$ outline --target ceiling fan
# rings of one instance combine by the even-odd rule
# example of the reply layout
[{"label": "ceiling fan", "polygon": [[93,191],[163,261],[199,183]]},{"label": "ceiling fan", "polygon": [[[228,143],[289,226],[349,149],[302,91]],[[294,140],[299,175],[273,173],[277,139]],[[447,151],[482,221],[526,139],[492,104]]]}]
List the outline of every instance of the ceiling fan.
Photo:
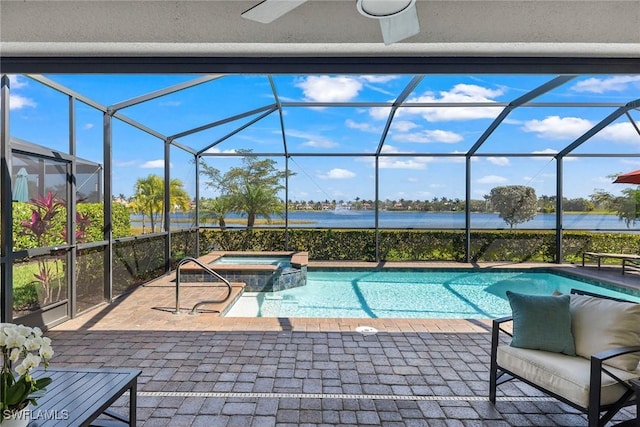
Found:
[{"label": "ceiling fan", "polygon": [[[384,44],[389,45],[419,33],[420,27],[415,4],[416,0],[356,0],[356,7],[359,13],[367,17],[379,20]],[[309,0],[264,0],[241,14],[244,18],[266,24],[270,23]]]}]

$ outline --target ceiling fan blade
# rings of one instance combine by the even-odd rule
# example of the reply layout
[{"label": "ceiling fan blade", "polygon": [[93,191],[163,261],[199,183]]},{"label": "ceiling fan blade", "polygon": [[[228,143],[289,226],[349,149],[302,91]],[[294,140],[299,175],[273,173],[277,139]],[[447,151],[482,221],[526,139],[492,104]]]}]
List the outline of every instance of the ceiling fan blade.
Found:
[{"label": "ceiling fan blade", "polygon": [[417,34],[420,32],[420,27],[416,8],[414,4],[401,13],[394,16],[379,18],[383,40],[386,46],[397,42]]},{"label": "ceiling fan blade", "polygon": [[244,18],[266,24],[270,23],[306,2],[308,0],[264,0],[255,6],[245,11],[240,15]]}]

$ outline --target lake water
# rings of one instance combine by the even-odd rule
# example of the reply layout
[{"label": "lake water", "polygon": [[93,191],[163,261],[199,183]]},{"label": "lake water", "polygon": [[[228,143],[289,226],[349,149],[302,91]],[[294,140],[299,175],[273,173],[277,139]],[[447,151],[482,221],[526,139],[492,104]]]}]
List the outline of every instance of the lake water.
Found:
[{"label": "lake water", "polygon": [[[382,211],[379,215],[379,228],[450,229],[465,229],[465,214],[461,212],[406,212]],[[304,212],[296,211],[289,213],[289,226],[298,228],[375,228],[375,213],[371,211],[344,211]],[[640,223],[628,229],[623,221],[619,220],[616,215],[578,214],[565,214],[563,218],[563,228],[579,230],[607,230],[640,231]],[[489,213],[471,213],[471,229],[508,229],[509,227],[497,214]],[[555,229],[555,214],[538,214],[530,221],[517,225],[516,229]],[[173,222],[172,228],[188,228],[191,223],[179,222]],[[140,217],[132,214],[131,225],[136,226],[142,226]],[[189,214],[175,214],[171,217],[182,221],[191,217]],[[228,227],[244,227],[244,224],[229,224]],[[244,218],[239,215],[229,215],[228,218]],[[282,224],[274,224],[275,227],[282,227]]]}]

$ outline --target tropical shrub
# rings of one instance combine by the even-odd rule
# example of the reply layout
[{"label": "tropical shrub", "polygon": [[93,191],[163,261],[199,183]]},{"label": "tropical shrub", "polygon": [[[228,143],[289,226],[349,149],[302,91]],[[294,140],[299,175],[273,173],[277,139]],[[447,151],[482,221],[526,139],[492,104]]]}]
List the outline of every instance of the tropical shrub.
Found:
[{"label": "tropical shrub", "polygon": [[[67,240],[65,227],[66,221],[66,207],[62,201],[54,199],[49,192],[47,196],[27,202],[13,202],[13,230],[14,250],[18,251],[33,248],[63,245]],[[66,264],[58,257],[43,256],[36,259],[29,259],[17,264],[14,273],[13,304],[16,312],[33,310],[43,305],[66,298]],[[83,243],[103,240],[104,226],[103,205],[99,203],[81,203],[77,205],[75,238],[78,243]],[[77,291],[84,296],[89,293],[103,295],[102,290],[95,292],[95,286],[103,281],[104,273],[104,263],[101,257],[83,256],[80,250],[76,267],[76,277],[83,277]],[[113,237],[130,236],[130,212],[124,205],[113,204],[112,225]]]}]

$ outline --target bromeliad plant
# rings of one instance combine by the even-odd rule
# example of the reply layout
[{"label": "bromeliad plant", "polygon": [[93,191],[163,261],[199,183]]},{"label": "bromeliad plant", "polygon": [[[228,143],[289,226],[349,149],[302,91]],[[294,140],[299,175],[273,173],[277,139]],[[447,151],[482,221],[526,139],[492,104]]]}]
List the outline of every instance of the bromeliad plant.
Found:
[{"label": "bromeliad plant", "polygon": [[[23,233],[33,235],[36,240],[36,247],[43,247],[52,246],[63,241],[60,236],[63,233],[56,233],[54,219],[62,210],[64,206],[64,202],[55,198],[50,190],[47,195],[30,201],[32,206],[31,219],[22,222]],[[38,272],[33,275],[42,286],[44,293],[42,305],[57,301],[63,285],[60,282],[61,272],[57,261],[52,263],[44,259],[38,259]],[[53,294],[57,288],[57,295]]]},{"label": "bromeliad plant", "polygon": [[7,418],[11,418],[18,412],[26,408],[29,403],[36,407],[36,399],[43,395],[45,387],[53,381],[48,377],[35,380],[31,375],[31,371],[42,363],[46,368],[54,352],[51,346],[51,340],[47,337],[43,337],[41,329],[7,323],[0,323],[0,349],[2,356],[2,368],[0,375],[1,400],[0,405],[0,422]]}]

